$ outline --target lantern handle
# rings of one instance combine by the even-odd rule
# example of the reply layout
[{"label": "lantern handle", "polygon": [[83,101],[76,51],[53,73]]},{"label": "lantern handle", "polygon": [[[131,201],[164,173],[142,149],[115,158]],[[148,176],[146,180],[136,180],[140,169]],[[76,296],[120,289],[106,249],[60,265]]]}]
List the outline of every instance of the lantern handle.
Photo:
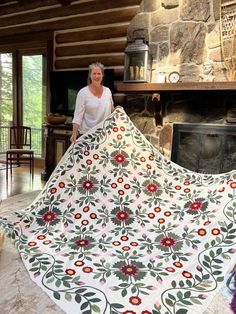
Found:
[{"label": "lantern handle", "polygon": [[[145,37],[145,30],[147,29],[143,28],[136,28],[138,29],[134,29],[132,33],[134,40],[138,39],[142,39],[144,43],[145,43],[149,42],[145,40],[146,35]],[[143,35],[138,37],[135,36],[135,32],[139,33],[137,32],[143,32]]]}]

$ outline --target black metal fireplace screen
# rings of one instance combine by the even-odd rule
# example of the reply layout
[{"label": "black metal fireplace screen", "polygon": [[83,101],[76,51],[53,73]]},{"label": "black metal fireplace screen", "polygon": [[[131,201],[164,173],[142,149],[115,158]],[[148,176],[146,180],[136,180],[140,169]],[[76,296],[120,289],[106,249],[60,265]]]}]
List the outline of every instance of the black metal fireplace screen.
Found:
[{"label": "black metal fireplace screen", "polygon": [[209,124],[176,123],[173,126],[173,132],[172,147],[171,160],[180,165],[190,170],[200,173],[214,174],[223,173],[236,169],[236,126]]}]

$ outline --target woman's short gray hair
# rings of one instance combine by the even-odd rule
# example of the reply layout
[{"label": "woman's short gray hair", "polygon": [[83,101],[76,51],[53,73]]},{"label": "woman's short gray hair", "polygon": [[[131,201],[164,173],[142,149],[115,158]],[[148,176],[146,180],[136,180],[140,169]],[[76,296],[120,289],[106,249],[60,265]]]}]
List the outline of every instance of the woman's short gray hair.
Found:
[{"label": "woman's short gray hair", "polygon": [[91,73],[94,68],[100,68],[102,73],[102,76],[104,76],[104,65],[102,63],[98,62],[95,62],[89,65],[88,81],[88,84],[91,84],[92,80],[91,82]]}]

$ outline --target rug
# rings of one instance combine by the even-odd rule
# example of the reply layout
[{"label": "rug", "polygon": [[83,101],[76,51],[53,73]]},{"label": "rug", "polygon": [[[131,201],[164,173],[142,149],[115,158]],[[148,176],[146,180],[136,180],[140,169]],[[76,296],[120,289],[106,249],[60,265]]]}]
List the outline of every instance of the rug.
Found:
[{"label": "rug", "polygon": [[110,117],[88,133],[79,138],[78,142],[70,147],[53,173],[43,190],[29,206],[13,215],[3,215],[0,222],[5,231],[10,237],[18,250],[31,277],[65,313],[93,314],[97,313],[124,314],[203,314],[224,285],[224,280],[235,264],[236,234],[235,222],[236,198],[236,171],[218,175],[197,174],[166,160],[156,150],[135,127],[122,109],[116,109]]},{"label": "rug", "polygon": [[0,163],[0,170],[5,170],[6,168],[6,164],[4,163]]},{"label": "rug", "polygon": [[[6,170],[6,163],[0,163],[0,170]],[[12,165],[12,168],[19,167],[17,165]],[[10,167],[10,166],[9,166]],[[9,168],[10,169],[10,168]]]},{"label": "rug", "polygon": [[[0,255],[0,313],[19,314],[37,314],[41,313],[50,314],[60,314],[64,313],[42,290],[42,289],[31,280],[25,268],[17,249],[12,244],[9,238],[5,237]],[[28,193],[16,195],[5,200],[0,205],[0,215],[10,215],[11,212],[21,210],[28,206],[36,197],[41,191],[37,190]],[[0,239],[3,234],[0,233]]]}]

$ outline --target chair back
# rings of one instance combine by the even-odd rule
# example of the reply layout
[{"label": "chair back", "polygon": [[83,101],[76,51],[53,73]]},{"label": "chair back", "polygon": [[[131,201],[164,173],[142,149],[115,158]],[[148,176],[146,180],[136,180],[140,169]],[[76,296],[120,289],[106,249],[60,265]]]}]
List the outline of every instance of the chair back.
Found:
[{"label": "chair back", "polygon": [[31,135],[31,129],[30,127],[22,126],[13,126],[11,127],[10,128],[10,149],[19,148],[19,149],[23,148],[27,148],[31,149],[32,142]]}]

